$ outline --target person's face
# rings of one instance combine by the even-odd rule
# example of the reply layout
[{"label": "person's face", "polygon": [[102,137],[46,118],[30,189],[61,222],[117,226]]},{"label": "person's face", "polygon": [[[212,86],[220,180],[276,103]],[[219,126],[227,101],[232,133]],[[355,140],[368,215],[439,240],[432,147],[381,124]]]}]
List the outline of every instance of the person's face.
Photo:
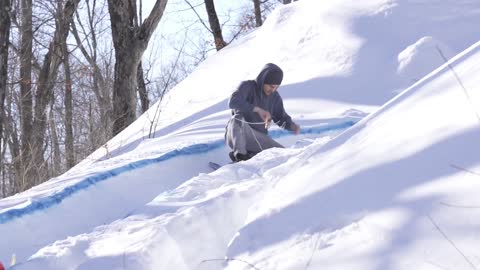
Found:
[{"label": "person's face", "polygon": [[268,84],[264,84],[263,89],[264,92],[267,96],[272,94],[273,93],[278,90],[279,85]]}]

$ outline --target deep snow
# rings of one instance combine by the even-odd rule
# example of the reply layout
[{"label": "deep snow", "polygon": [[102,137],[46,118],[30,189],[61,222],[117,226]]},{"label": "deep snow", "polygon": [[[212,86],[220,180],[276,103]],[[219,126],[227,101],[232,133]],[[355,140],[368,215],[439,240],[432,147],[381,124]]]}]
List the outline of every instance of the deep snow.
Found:
[{"label": "deep snow", "polygon": [[[479,243],[480,205],[478,195],[480,166],[476,146],[480,132],[478,80],[480,69],[480,46],[477,26],[480,20],[480,4],[474,0],[450,1],[391,0],[331,1],[302,0],[279,8],[270,16],[263,27],[241,38],[200,65],[195,72],[170,92],[161,105],[159,119],[153,119],[158,103],[127,129],[70,171],[30,190],[0,201],[0,261],[7,262],[14,253],[18,262],[14,269],[367,269],[480,269]],[[212,173],[206,164],[210,160],[227,164],[227,150],[222,143],[224,126],[229,117],[227,99],[240,80],[254,78],[265,62],[275,62],[285,70],[285,80],[280,90],[287,110],[303,129],[301,136],[288,135],[277,129],[271,131],[288,148],[266,150],[249,161],[225,166]],[[151,121],[157,121],[154,137],[149,135]],[[445,66],[440,53],[450,58],[459,53]]]}]

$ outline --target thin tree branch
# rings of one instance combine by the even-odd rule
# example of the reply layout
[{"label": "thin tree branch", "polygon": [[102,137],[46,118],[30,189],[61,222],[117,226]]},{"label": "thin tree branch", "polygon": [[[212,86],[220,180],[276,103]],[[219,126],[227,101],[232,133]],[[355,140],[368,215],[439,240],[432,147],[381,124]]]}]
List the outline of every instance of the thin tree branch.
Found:
[{"label": "thin tree branch", "polygon": [[155,136],[155,132],[157,127],[160,111],[160,107],[161,103],[170,83],[170,81],[177,65],[181,55],[185,46],[185,44],[186,36],[184,40],[184,41],[175,61],[175,63],[169,74],[169,76],[162,92],[160,96],[160,99],[157,104],[158,104],[157,108],[154,115],[153,119],[151,122],[149,133],[149,138],[154,138]]},{"label": "thin tree branch", "polygon": [[448,68],[451,70],[455,77],[457,81],[463,90],[471,106],[473,111],[475,112],[476,116],[480,123],[480,116],[476,109],[468,92],[468,91],[461,80],[459,76],[454,69],[452,65],[450,65],[450,64],[445,56],[441,50],[437,45],[436,48],[440,55],[447,64]]},{"label": "thin tree branch", "polygon": [[480,176],[480,173],[475,172],[459,166],[454,164],[449,165],[453,168],[454,168],[458,170],[462,171],[475,175]]},{"label": "thin tree branch", "polygon": [[443,232],[430,215],[427,215],[427,216],[431,222],[441,234],[457,251],[459,253],[463,256],[463,257],[468,263],[473,268],[471,269],[477,270],[477,268],[475,266],[461,250],[457,247],[453,241],[449,239],[447,235]]},{"label": "thin tree branch", "polygon": [[226,258],[224,259],[210,259],[201,261],[198,266],[206,262],[223,261],[227,262],[232,261],[238,261],[243,263],[247,265],[251,268],[258,270],[261,270],[254,265],[244,260],[235,258]]},{"label": "thin tree branch", "polygon": [[441,202],[440,203],[440,204],[446,206],[446,207],[457,208],[474,209],[480,209],[480,206],[477,206],[457,205]]},{"label": "thin tree branch", "polygon": [[[32,61],[33,66],[38,73],[41,69],[41,66],[37,59],[36,59],[34,55]],[[19,49],[13,44],[9,42],[9,48],[13,50],[18,56],[20,53]]]},{"label": "thin tree branch", "polygon": [[188,0],[184,0],[191,8],[194,12],[202,24],[209,32],[213,34],[213,31],[206,25],[201,17],[197,12],[194,7]]},{"label": "thin tree branch", "polygon": [[147,48],[146,47],[154,31],[161,19],[165,10],[167,2],[167,0],[157,0],[151,12],[147,18],[145,20],[140,27],[139,35],[139,39],[144,42],[143,43],[143,47]]}]

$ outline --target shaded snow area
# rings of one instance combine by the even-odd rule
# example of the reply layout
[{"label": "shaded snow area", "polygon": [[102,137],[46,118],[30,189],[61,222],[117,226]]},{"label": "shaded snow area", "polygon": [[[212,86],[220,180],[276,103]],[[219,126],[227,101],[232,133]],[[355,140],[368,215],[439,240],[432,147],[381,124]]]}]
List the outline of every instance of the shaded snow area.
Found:
[{"label": "shaded snow area", "polygon": [[[478,32],[480,4],[477,0],[399,0],[331,1],[303,0],[275,9],[262,27],[245,35],[205,61],[185,80],[168,93],[161,104],[155,104],[133,124],[67,173],[22,193],[0,200],[0,261],[6,265],[14,254],[17,262],[10,270],[165,269],[191,270],[202,269],[379,269],[480,269],[480,198],[480,160],[477,147],[480,136],[480,45]],[[287,148],[266,150],[248,161],[230,164],[223,140],[225,125],[231,115],[226,102],[241,80],[255,78],[263,65],[270,61],[284,69],[285,77],[280,90],[287,111],[303,129],[298,137],[274,127],[269,133]],[[208,160],[226,165],[214,172],[208,166]]]}]

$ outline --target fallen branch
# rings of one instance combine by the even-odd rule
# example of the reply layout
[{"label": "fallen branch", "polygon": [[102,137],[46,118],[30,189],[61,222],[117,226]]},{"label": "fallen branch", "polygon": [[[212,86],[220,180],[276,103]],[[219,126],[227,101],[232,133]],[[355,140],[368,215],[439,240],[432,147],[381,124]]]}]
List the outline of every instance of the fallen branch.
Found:
[{"label": "fallen branch", "polygon": [[454,164],[449,165],[453,168],[457,169],[458,170],[467,172],[474,175],[480,176],[480,173],[475,172],[465,168],[459,166]]},{"label": "fallen branch", "polygon": [[480,209],[480,206],[465,206],[450,204],[442,202],[439,203],[441,204],[448,207],[457,208],[476,209]]},{"label": "fallen branch", "polygon": [[199,263],[197,267],[206,262],[221,261],[229,262],[230,261],[238,261],[243,263],[249,266],[254,269],[259,270],[261,270],[252,264],[246,261],[240,259],[234,258],[225,258],[223,259],[212,259],[204,260]]},{"label": "fallen branch", "polygon": [[431,222],[442,235],[463,257],[470,265],[473,268],[471,269],[477,270],[477,268],[475,266],[461,250],[457,247],[453,241],[449,239],[447,235],[443,232],[430,215],[427,215],[427,216]]},{"label": "fallen branch", "polygon": [[480,123],[480,116],[475,108],[476,108],[472,101],[472,100],[465,86],[461,80],[459,76],[454,69],[453,66],[448,63],[448,59],[445,56],[441,50],[437,45],[436,48],[438,52],[445,62],[450,70],[451,70],[457,81],[463,90],[470,104],[472,109],[475,113],[477,118],[479,121]]},{"label": "fallen branch", "polygon": [[312,251],[311,255],[305,267],[305,270],[309,270],[307,269],[309,268],[314,255],[317,249],[317,246],[320,239],[320,234],[319,234],[315,242],[315,244]]}]

